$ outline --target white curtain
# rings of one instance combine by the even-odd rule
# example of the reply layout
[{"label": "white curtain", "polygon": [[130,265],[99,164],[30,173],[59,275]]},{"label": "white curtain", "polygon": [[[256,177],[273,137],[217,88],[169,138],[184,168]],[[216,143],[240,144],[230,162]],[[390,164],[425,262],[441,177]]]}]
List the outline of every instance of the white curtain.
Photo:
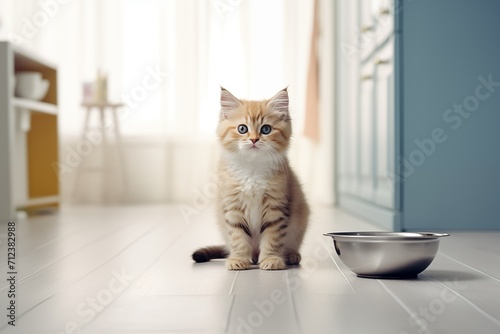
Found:
[{"label": "white curtain", "polygon": [[[270,97],[284,87],[289,86],[295,135],[291,153],[292,163],[296,168],[311,199],[327,203],[333,202],[333,131],[332,73],[327,72],[333,63],[332,40],[322,41],[326,56],[323,62],[322,75],[328,87],[324,88],[322,111],[322,134],[320,143],[312,143],[301,135],[304,121],[305,91],[313,14],[313,0],[69,0],[0,0],[0,38],[9,39],[21,47],[30,49],[59,64],[59,123],[61,139],[60,159],[62,164],[70,162],[75,166],[61,176],[63,199],[66,203],[147,203],[192,201],[209,181],[217,160],[215,129],[218,117],[220,84],[241,98],[258,99]],[[123,160],[118,159],[117,146],[112,131],[108,131],[108,145],[91,143],[90,153],[80,154],[85,111],[80,106],[82,95],[82,83],[94,80],[98,68],[108,75],[108,96],[110,101],[126,103],[119,113]],[[323,13],[324,38],[333,38],[331,15]],[[322,1],[331,12],[330,1]],[[93,125],[98,125],[98,118],[93,118]],[[75,155],[82,159],[75,164]]]}]

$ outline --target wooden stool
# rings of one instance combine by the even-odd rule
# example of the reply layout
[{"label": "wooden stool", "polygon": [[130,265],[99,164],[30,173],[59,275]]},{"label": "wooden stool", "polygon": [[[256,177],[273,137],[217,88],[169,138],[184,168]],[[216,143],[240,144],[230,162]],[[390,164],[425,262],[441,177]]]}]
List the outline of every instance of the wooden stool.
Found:
[{"label": "wooden stool", "polygon": [[[118,158],[118,169],[123,187],[123,191],[121,192],[125,201],[127,197],[127,187],[128,183],[125,171],[125,164],[118,117],[117,113],[119,108],[125,105],[121,103],[112,103],[106,102],[102,103],[96,102],[85,102],[81,104],[86,110],[84,125],[81,137],[82,142],[89,140],[87,135],[94,129],[90,125],[91,114],[92,110],[97,110],[99,113],[99,128],[102,136],[103,154],[102,164],[101,168],[92,168],[80,166],[77,170],[75,185],[75,193],[78,188],[82,172],[87,171],[97,171],[101,172],[110,170],[107,165],[107,161],[108,157],[106,151],[108,144],[107,134],[108,130],[112,129],[116,142],[116,146]],[[111,112],[111,116],[112,124],[106,122],[106,111]],[[103,189],[103,201],[104,199],[104,187]]]}]

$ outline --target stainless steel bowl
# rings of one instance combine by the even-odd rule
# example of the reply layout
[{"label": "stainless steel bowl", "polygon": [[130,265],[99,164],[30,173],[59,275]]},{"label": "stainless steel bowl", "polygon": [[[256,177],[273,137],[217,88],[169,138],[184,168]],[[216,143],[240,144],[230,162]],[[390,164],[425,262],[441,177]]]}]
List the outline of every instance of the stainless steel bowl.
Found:
[{"label": "stainless steel bowl", "polygon": [[439,244],[439,238],[449,236],[447,233],[407,232],[400,233],[394,232],[337,232],[335,233],[326,233],[323,235],[332,237],[336,253],[344,264],[359,277],[376,278],[413,278],[428,267],[433,260],[438,250]]}]

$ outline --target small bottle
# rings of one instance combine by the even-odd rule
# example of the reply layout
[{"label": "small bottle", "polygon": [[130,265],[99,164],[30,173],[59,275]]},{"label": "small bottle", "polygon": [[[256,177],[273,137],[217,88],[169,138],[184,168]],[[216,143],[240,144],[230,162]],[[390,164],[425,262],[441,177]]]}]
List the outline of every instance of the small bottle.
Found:
[{"label": "small bottle", "polygon": [[107,101],[107,76],[102,73],[100,69],[99,69],[97,73],[96,84],[95,90],[96,94],[96,102],[101,103],[106,103]]}]

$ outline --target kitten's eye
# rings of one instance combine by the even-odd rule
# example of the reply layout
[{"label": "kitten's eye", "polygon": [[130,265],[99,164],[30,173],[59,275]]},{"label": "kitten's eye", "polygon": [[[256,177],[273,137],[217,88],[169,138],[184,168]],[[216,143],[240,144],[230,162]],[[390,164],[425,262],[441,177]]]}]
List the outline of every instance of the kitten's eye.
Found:
[{"label": "kitten's eye", "polygon": [[240,134],[244,134],[248,132],[248,127],[246,125],[242,124],[238,126],[238,131]]},{"label": "kitten's eye", "polygon": [[272,129],[271,126],[267,125],[263,125],[260,132],[265,135],[269,134],[270,133]]}]

